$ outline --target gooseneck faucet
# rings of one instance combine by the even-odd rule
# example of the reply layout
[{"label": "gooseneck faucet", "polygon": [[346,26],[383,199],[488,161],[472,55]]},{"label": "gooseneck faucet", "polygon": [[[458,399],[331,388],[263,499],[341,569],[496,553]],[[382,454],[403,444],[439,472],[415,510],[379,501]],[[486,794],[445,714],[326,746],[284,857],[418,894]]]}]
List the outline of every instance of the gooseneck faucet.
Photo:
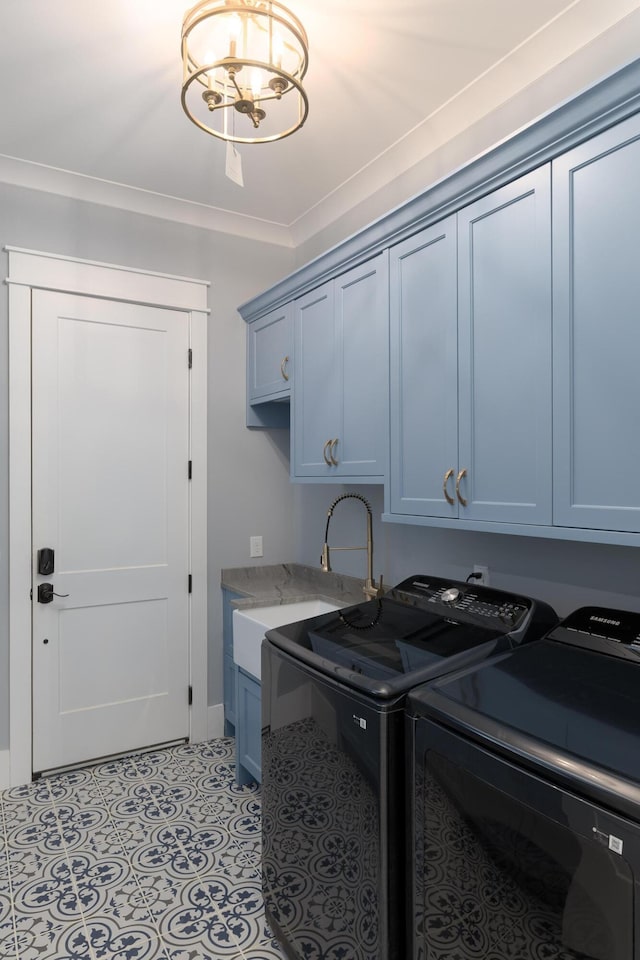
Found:
[{"label": "gooseneck faucet", "polygon": [[330,557],[330,549],[328,541],[328,534],[330,522],[334,509],[338,503],[347,499],[354,499],[359,501],[365,506],[367,513],[367,541],[366,546],[342,546],[330,548],[334,550],[367,550],[367,576],[363,590],[366,597],[370,599],[379,598],[384,594],[382,574],[378,585],[373,578],[373,546],[372,523],[372,513],[370,505],[363,495],[350,493],[338,496],[330,506],[328,512],[321,558],[321,567],[324,572],[331,572]]}]

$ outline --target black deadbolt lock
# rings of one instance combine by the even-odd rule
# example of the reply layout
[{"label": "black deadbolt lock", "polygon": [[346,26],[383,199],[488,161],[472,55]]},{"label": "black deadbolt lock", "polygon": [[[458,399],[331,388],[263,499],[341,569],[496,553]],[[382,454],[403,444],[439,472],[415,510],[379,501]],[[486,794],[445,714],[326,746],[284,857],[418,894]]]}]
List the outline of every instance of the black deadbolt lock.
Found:
[{"label": "black deadbolt lock", "polygon": [[51,548],[43,548],[38,550],[37,555],[37,560],[38,574],[41,576],[51,576],[54,572],[54,550]]}]

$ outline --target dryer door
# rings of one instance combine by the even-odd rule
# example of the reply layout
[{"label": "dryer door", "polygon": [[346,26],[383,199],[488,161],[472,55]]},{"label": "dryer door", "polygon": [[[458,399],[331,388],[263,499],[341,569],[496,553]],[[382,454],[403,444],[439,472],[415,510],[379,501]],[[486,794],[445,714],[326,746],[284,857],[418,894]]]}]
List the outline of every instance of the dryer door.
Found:
[{"label": "dryer door", "polygon": [[412,805],[415,858],[413,874],[414,960],[432,957],[495,960],[541,957],[565,960],[633,960],[634,924],[634,883],[640,874],[640,827],[558,787],[422,717],[414,725],[415,763]]}]

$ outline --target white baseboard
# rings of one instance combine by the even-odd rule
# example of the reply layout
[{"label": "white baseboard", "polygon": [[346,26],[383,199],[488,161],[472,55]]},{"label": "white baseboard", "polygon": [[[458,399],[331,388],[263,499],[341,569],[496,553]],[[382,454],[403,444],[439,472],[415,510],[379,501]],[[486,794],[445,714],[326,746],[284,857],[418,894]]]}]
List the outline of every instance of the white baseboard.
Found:
[{"label": "white baseboard", "polygon": [[224,736],[224,704],[220,703],[209,707],[207,711],[207,739],[215,739]]},{"label": "white baseboard", "polygon": [[[212,706],[207,709],[207,739],[214,739],[224,736],[224,704],[220,703]],[[8,789],[12,786],[11,781],[10,750],[0,750],[0,791]]]},{"label": "white baseboard", "polygon": [[0,790],[8,789],[11,785],[10,774],[10,754],[9,750],[0,751]]}]

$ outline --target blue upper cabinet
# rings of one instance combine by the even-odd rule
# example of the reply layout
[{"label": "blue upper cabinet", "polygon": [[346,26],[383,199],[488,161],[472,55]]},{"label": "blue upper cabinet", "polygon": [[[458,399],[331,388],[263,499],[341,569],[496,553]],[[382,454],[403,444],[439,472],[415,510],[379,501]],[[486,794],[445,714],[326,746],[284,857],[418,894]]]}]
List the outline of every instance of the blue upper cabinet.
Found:
[{"label": "blue upper cabinet", "polygon": [[637,441],[640,404],[640,323],[638,319],[640,299],[640,117],[635,116],[567,153],[553,163],[554,278],[554,522],[563,526],[619,531],[640,531],[640,449]]},{"label": "blue upper cabinet", "polygon": [[[640,302],[640,57],[364,228],[239,309],[250,324],[293,301],[292,480],[385,483],[385,519],[396,522],[634,545],[640,543],[640,454],[636,440],[640,400],[640,324],[636,318]],[[267,425],[267,409],[283,404],[253,401],[254,421]]]},{"label": "blue upper cabinet", "polygon": [[329,281],[294,303],[294,374],[297,386],[292,411],[292,473],[294,477],[314,477],[328,472],[331,466],[329,450],[339,417],[339,381],[335,353],[334,304],[334,281]]},{"label": "blue upper cabinet", "polygon": [[385,252],[317,288],[296,301],[294,307],[294,370],[295,384],[292,414],[292,479],[303,480],[383,482],[387,456],[388,432],[388,285],[387,256]]},{"label": "blue upper cabinet", "polygon": [[551,524],[551,300],[550,173],[548,165],[496,191],[391,249],[390,267],[391,347],[391,428],[390,509],[392,514],[530,524]]},{"label": "blue upper cabinet", "polygon": [[458,319],[459,459],[458,463],[460,515],[468,519],[528,524],[550,524],[552,520],[551,354],[552,338],[551,293],[551,206],[549,165],[545,165],[458,212]]},{"label": "blue upper cabinet", "polygon": [[247,427],[290,427],[289,401],[292,385],[293,303],[287,303],[247,323]]},{"label": "blue upper cabinet", "polygon": [[293,331],[292,320],[292,304],[288,303],[247,325],[247,368],[248,402],[252,404],[286,398],[290,395],[291,387]]},{"label": "blue upper cabinet", "polygon": [[390,466],[389,476],[391,513],[399,515],[458,517],[458,502],[454,494],[458,449],[457,313],[456,270],[456,219],[454,215],[391,248],[389,265],[390,287]]}]

